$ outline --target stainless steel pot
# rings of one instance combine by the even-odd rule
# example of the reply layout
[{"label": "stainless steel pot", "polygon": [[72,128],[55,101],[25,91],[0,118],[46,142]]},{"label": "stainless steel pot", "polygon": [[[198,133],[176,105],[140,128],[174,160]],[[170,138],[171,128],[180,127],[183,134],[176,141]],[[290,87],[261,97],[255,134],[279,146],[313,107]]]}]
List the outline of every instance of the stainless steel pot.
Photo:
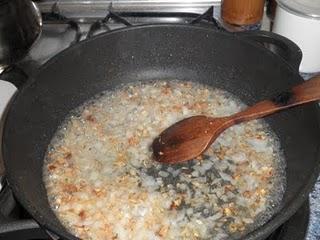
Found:
[{"label": "stainless steel pot", "polygon": [[42,24],[41,15],[35,3],[29,0],[0,0],[0,68],[10,65],[18,61],[24,57],[28,52],[32,45],[37,39],[40,34]]}]

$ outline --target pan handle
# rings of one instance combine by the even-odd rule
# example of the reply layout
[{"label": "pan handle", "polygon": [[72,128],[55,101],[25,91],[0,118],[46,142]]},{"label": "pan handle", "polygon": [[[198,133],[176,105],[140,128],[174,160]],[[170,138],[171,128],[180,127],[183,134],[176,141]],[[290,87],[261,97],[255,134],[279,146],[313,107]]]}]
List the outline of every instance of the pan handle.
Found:
[{"label": "pan handle", "polygon": [[291,65],[293,69],[298,71],[302,58],[302,52],[300,48],[296,44],[290,40],[280,35],[271,32],[263,31],[250,31],[246,32],[238,32],[233,34],[252,40],[265,47],[277,55],[281,57]]},{"label": "pan handle", "polygon": [[17,67],[11,67],[7,69],[0,75],[0,117],[4,115],[3,114],[7,108],[8,105],[11,99],[17,91],[17,90],[21,88],[27,80],[27,76],[24,72],[24,71]]},{"label": "pan handle", "polygon": [[0,79],[4,81],[8,82],[12,84],[18,89],[20,89],[24,84],[27,81],[28,77],[26,73],[20,68],[17,66],[13,65],[13,66],[6,68],[0,75]]}]

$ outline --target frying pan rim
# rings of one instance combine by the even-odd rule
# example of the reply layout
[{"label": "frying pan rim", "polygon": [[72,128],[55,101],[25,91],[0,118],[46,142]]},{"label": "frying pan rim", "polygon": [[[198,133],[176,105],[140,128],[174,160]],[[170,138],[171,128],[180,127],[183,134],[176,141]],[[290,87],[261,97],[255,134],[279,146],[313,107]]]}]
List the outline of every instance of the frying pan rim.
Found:
[{"label": "frying pan rim", "polygon": [[35,75],[30,76],[30,79],[18,91],[10,106],[8,114],[16,102],[17,98],[27,89],[36,82],[38,75],[49,66],[53,64],[70,51],[74,49],[78,48],[87,43],[93,41],[97,39],[106,37],[113,34],[136,30],[137,29],[141,29],[159,27],[174,27],[189,28],[209,31],[229,37],[250,45],[264,52],[264,53],[274,57],[292,71],[300,78],[301,82],[303,81],[302,77],[298,73],[297,69],[294,69],[292,65],[279,55],[276,54],[270,50],[258,43],[253,40],[246,37],[236,32],[228,32],[213,28],[214,27],[210,28],[206,25],[196,25],[181,23],[156,23],[152,24],[143,24],[139,25],[127,26],[123,28],[118,29],[114,29],[107,32],[92,36],[81,41],[64,49],[60,52],[52,57],[46,62],[42,65],[39,68]]},{"label": "frying pan rim", "polygon": [[[7,164],[9,160],[7,150],[5,140],[10,138],[8,130],[8,126],[12,126],[10,118],[14,117],[13,109],[15,109],[15,105],[19,104],[24,92],[28,90],[32,85],[36,84],[40,73],[60,59],[66,54],[77,49],[83,45],[100,38],[104,38],[110,35],[140,29],[160,27],[169,27],[178,28],[176,27],[195,29],[204,30],[229,37],[250,45],[255,48],[258,48],[266,54],[270,55],[291,71],[295,72],[299,81],[303,81],[301,77],[298,78],[298,72],[285,60],[269,50],[253,41],[235,34],[227,32],[222,32],[216,29],[204,26],[181,24],[174,23],[174,24],[166,23],[168,24],[147,24],[117,29],[89,38],[65,49],[53,57],[43,65],[39,69],[38,73],[30,78],[29,81],[16,95],[10,106],[9,110],[5,117],[2,146],[2,155],[4,160],[5,168],[8,169],[7,175],[7,179],[13,192],[19,201],[28,211],[34,219],[39,225],[56,234],[64,238],[73,239],[79,239],[69,233],[67,235],[59,233],[51,229],[57,229],[48,219],[43,222],[44,218],[42,216],[41,212],[34,208],[32,204],[18,188],[15,182],[15,171],[9,169]],[[266,223],[246,235],[244,239],[256,239],[264,236],[269,232],[277,228],[286,220],[296,212],[306,199],[318,175],[320,168],[320,164],[317,164],[312,174],[309,178],[309,181],[301,187],[300,194],[285,206]],[[320,146],[318,146],[318,150],[316,155],[318,160],[320,160]],[[319,108],[313,103],[315,110],[319,113]]]}]

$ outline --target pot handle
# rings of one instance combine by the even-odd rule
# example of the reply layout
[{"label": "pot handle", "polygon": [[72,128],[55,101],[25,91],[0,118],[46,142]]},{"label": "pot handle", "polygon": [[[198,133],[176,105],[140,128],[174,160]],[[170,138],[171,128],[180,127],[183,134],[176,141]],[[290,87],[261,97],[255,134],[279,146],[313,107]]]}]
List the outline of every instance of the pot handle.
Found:
[{"label": "pot handle", "polygon": [[249,31],[247,32],[238,32],[234,34],[248,39],[249,39],[260,44],[268,49],[277,55],[281,57],[291,65],[294,69],[298,71],[302,58],[302,52],[300,48],[293,42],[285,37],[271,32],[263,31]]}]

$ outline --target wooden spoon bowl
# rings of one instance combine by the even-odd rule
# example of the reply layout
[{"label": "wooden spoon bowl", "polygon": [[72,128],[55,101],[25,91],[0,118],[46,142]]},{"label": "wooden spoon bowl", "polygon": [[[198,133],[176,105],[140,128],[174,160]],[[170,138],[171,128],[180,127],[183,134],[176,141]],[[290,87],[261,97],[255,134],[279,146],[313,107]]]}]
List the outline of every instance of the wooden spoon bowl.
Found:
[{"label": "wooden spoon bowl", "polygon": [[154,158],[159,162],[172,164],[194,159],[195,158],[203,153],[218,137],[226,129],[236,124],[255,119],[261,118],[286,109],[300,105],[320,100],[320,76],[317,76],[301,84],[294,87],[290,90],[284,91],[269,100],[262,101],[234,115],[220,118],[216,118],[200,115],[187,118],[174,124],[165,130],[153,141],[152,145]]}]

